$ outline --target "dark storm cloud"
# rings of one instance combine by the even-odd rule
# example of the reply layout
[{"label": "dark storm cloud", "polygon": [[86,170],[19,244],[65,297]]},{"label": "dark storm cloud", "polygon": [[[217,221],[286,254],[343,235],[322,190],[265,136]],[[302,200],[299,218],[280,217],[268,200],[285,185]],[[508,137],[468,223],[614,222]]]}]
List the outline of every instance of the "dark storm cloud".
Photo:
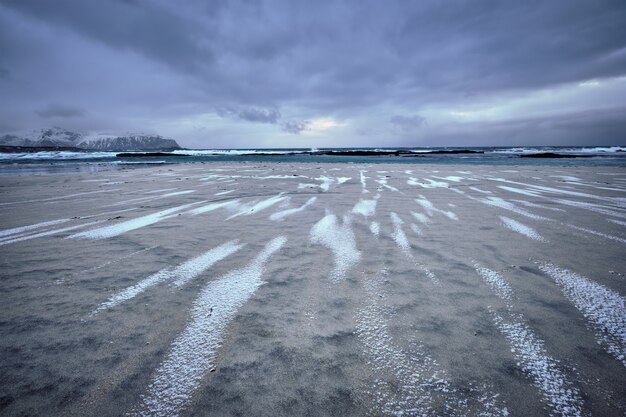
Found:
[{"label": "dark storm cloud", "polygon": [[194,37],[198,30],[194,26],[200,24],[182,18],[173,12],[151,1],[103,1],[93,2],[77,0],[3,0],[3,4],[29,16],[39,19],[43,22],[73,31],[114,48],[130,50],[173,67],[188,70],[199,70],[203,64],[212,62],[209,48],[204,46]]},{"label": "dark storm cloud", "polygon": [[391,117],[389,121],[393,126],[403,131],[407,132],[419,127],[423,126],[426,122],[426,118],[419,115],[413,115],[409,116],[401,115],[396,115]]},{"label": "dark storm cloud", "polygon": [[294,134],[299,134],[304,131],[308,130],[310,122],[308,121],[297,121],[286,121],[281,123],[281,127],[283,131]]},{"label": "dark storm cloud", "polygon": [[281,117],[281,114],[279,110],[275,108],[258,108],[254,107],[240,108],[239,109],[227,106],[217,107],[215,113],[222,117],[227,117],[239,119],[250,122],[263,123],[276,124]]},{"label": "dark storm cloud", "polygon": [[[490,0],[421,1],[392,3],[367,0],[358,3],[337,1],[293,2],[285,0],[227,1],[104,0],[95,2],[79,0],[0,0],[0,23],[7,22],[0,29],[0,68],[19,81],[9,86],[0,70],[0,93],[26,108],[35,108],[52,97],[61,102],[77,102],[71,91],[87,91],[79,104],[85,108],[100,107],[99,115],[106,115],[120,125],[137,115],[120,110],[121,104],[145,117],[172,118],[202,113],[209,107],[226,119],[272,125],[287,132],[298,133],[308,128],[305,120],[329,116],[346,119],[380,110],[399,116],[389,121],[398,133],[421,126],[420,119],[406,115],[421,114],[426,106],[457,107],[484,97],[518,94],[587,80],[626,76],[626,3],[622,0],[583,0],[502,2]],[[6,111],[2,126],[17,119]]]},{"label": "dark storm cloud", "polygon": [[67,118],[78,117],[82,116],[87,112],[82,108],[59,104],[53,103],[35,111],[37,115],[43,118]]}]

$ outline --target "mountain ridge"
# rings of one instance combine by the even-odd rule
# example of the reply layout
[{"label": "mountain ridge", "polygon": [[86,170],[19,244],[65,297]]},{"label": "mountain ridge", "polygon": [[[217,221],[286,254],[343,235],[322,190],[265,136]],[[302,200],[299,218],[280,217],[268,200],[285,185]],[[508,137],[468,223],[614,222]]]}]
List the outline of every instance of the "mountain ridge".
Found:
[{"label": "mountain ridge", "polygon": [[154,134],[130,133],[125,135],[107,134],[100,133],[92,134],[71,131],[57,127],[52,128],[36,129],[31,131],[8,133],[0,136],[0,146],[27,147],[41,148],[46,147],[68,147],[86,150],[115,151],[154,150],[175,150],[183,148],[173,139]]}]

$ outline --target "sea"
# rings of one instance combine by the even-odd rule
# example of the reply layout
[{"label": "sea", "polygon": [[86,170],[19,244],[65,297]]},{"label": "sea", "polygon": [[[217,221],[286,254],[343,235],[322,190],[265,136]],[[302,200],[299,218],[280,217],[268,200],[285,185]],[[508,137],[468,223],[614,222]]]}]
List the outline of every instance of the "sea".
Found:
[{"label": "sea", "polygon": [[576,166],[626,166],[626,146],[569,147],[534,146],[530,147],[453,147],[351,148],[235,149],[184,149],[150,155],[140,152],[122,153],[118,152],[84,151],[4,152],[0,152],[0,175],[30,175],[72,172],[93,172],[104,170],[136,168],[159,165],[187,163],[216,163],[237,161],[254,163],[271,162],[314,163],[351,163],[446,164],[497,165]]}]

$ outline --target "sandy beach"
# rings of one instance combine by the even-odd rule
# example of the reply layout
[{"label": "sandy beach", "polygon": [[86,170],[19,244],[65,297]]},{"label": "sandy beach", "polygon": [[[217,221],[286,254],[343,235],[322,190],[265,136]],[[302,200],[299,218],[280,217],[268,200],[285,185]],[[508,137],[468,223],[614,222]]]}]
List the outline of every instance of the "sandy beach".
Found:
[{"label": "sandy beach", "polygon": [[486,416],[623,416],[626,408],[626,169],[617,167],[576,167],[456,165],[234,163],[208,163],[86,173],[0,177],[0,416],[175,416],[408,416],[423,415]]}]

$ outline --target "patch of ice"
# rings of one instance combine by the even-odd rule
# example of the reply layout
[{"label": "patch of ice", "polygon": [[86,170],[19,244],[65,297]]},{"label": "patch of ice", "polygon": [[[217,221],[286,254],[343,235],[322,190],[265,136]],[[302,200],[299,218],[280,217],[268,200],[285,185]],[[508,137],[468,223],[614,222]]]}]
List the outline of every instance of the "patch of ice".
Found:
[{"label": "patch of ice", "polygon": [[380,226],[378,222],[371,222],[369,227],[372,234],[378,237],[380,233]]},{"label": "patch of ice", "polygon": [[521,234],[534,240],[542,242],[546,242],[546,240],[537,232],[532,228],[521,223],[513,219],[503,216],[499,216],[500,219],[505,226],[511,230]]},{"label": "patch of ice", "polygon": [[288,209],[274,213],[268,218],[273,221],[282,221],[286,217],[303,211],[312,204],[316,201],[317,197],[314,196],[308,199],[306,203],[299,207],[295,208]]},{"label": "patch of ice", "polygon": [[217,364],[217,352],[223,342],[224,334],[230,321],[236,316],[238,309],[246,303],[263,283],[262,277],[267,260],[284,245],[287,240],[285,237],[277,237],[268,243],[260,254],[246,267],[233,271],[210,283],[204,288],[194,302],[191,312],[191,319],[184,330],[174,341],[166,359],[162,362],[156,371],[156,375],[140,405],[132,414],[140,416],[162,417],[179,415],[188,403],[201,381]]},{"label": "patch of ice", "polygon": [[339,224],[337,217],[332,214],[328,214],[314,225],[310,233],[310,238],[313,243],[321,244],[329,248],[333,253],[335,260],[335,267],[331,274],[331,281],[337,281],[342,280],[349,269],[359,261],[361,257],[361,252],[357,249],[354,234],[350,226],[350,222],[349,218],[344,218],[343,224]]}]

